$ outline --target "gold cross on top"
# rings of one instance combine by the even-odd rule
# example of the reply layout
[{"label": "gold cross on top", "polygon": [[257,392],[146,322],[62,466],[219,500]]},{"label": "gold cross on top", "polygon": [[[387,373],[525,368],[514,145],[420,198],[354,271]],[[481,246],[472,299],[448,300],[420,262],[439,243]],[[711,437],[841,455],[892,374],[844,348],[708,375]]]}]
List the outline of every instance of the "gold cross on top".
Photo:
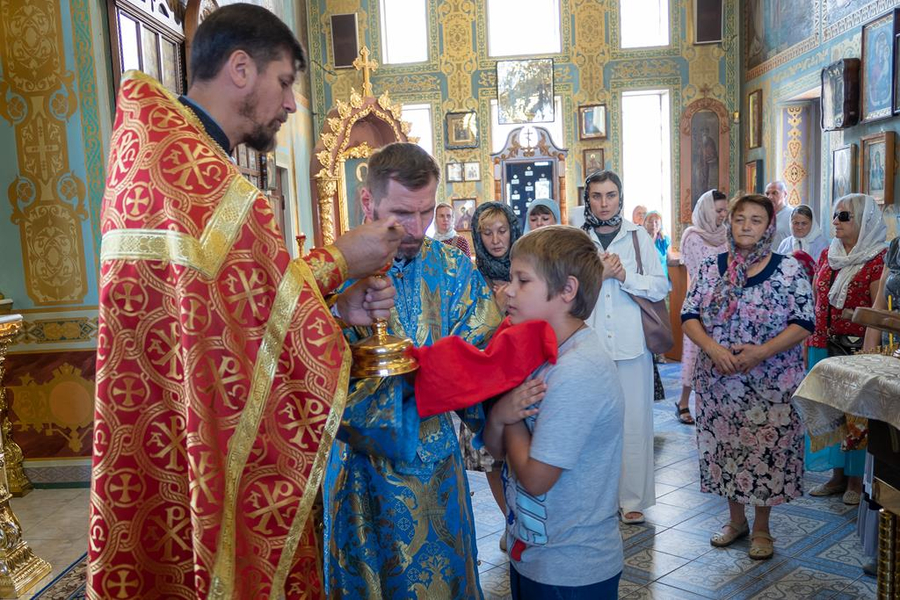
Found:
[{"label": "gold cross on top", "polygon": [[375,60],[369,60],[369,49],[364,45],[360,50],[359,55],[352,63],[356,70],[362,70],[364,79],[363,86],[363,96],[373,96],[372,87],[370,80],[370,71],[374,71],[377,70],[378,64]]}]

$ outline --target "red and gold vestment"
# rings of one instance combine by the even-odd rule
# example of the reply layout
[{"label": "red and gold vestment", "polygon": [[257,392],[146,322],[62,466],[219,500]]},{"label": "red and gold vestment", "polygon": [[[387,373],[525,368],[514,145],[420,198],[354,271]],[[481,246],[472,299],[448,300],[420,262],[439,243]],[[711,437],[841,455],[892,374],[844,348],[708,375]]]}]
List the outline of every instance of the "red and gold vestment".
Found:
[{"label": "red and gold vestment", "polygon": [[262,598],[284,594],[288,598],[316,598],[322,596],[320,554],[310,515],[348,390],[349,353],[341,332],[322,299],[346,279],[346,261],[335,247],[316,250],[302,260],[289,257],[267,198],[243,177],[224,151],[205,131],[196,115],[151,78],[133,71],[122,76],[103,205],[96,413],[93,438],[93,475],[90,512],[88,598]]}]

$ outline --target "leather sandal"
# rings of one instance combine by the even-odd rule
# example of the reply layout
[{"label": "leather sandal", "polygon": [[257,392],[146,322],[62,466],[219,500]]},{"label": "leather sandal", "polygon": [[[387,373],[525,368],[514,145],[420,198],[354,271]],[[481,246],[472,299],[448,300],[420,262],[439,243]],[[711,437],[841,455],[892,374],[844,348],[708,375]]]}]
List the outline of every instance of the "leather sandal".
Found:
[{"label": "leather sandal", "polygon": [[691,415],[689,407],[680,407],[678,402],[675,403],[676,416],[681,423],[687,425],[694,425],[695,421]]},{"label": "leather sandal", "polygon": [[774,553],[774,539],[767,532],[755,531],[750,535],[751,545],[748,554],[749,558],[756,560],[766,560],[771,558]]},{"label": "leather sandal", "polygon": [[731,529],[730,533],[721,531],[713,535],[710,539],[710,544],[715,547],[724,547],[728,546],[738,539],[749,535],[749,523],[745,520],[742,525],[729,521],[723,528],[727,527]]}]

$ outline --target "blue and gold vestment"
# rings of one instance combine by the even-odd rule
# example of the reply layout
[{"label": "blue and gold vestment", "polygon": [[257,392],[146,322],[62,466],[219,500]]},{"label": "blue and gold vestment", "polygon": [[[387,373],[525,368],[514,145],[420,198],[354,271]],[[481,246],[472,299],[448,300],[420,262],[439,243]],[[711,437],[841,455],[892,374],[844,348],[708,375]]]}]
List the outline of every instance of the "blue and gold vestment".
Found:
[{"label": "blue and gold vestment", "polygon": [[[475,533],[469,490],[456,435],[448,413],[422,419],[418,416],[411,377],[402,376],[352,380],[347,405],[327,470],[324,488],[325,518],[325,579],[329,597],[379,599],[482,599],[477,572]],[[416,346],[427,346],[447,335],[457,335],[482,348],[502,320],[487,283],[460,250],[426,238],[417,257],[403,265],[395,262],[388,274],[397,290],[396,304],[388,323],[391,334],[409,337]],[[484,416],[481,405],[465,410],[461,417],[475,432],[483,428]],[[344,333],[351,342],[365,336],[363,330],[349,329]]]}]

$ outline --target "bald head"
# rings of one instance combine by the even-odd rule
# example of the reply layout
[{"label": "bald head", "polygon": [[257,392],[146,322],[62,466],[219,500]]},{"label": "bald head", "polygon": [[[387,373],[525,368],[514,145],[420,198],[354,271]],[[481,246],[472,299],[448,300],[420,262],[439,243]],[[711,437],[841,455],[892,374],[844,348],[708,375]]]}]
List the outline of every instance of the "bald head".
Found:
[{"label": "bald head", "polygon": [[777,180],[769,183],[766,187],[765,194],[773,204],[773,205],[778,212],[785,207],[787,192],[786,184],[781,180]]}]

